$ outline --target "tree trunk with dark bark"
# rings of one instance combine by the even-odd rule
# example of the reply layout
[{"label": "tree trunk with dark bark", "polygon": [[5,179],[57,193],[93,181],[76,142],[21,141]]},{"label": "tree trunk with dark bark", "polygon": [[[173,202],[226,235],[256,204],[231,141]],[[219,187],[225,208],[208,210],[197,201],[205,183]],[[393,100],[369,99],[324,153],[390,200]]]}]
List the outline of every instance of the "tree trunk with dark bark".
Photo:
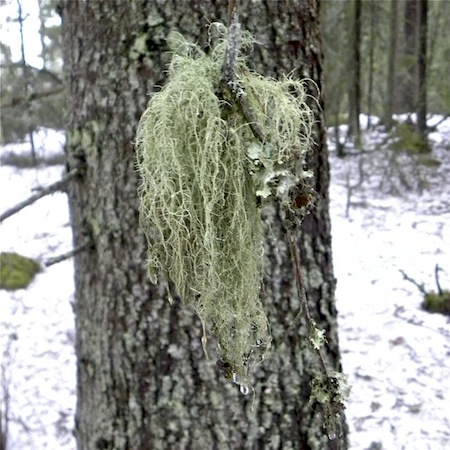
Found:
[{"label": "tree trunk with dark bark", "polygon": [[[309,403],[311,379],[319,372],[319,366],[309,347],[307,328],[302,320],[295,320],[300,307],[289,251],[276,207],[268,207],[262,212],[268,233],[265,248],[265,281],[261,296],[269,318],[274,341],[273,350],[255,374],[254,393],[242,397],[237,387],[222,377],[214,362],[206,359],[201,346],[202,329],[198,319],[180,304],[169,305],[163,286],[149,284],[145,265],[145,240],[138,224],[137,176],[133,143],[138,122],[148,100],[148,93],[164,83],[166,64],[170,61],[166,39],[172,29],[202,44],[208,41],[208,22],[228,20],[225,2],[174,2],[158,1],[74,0],[63,3],[63,23],[67,110],[67,151],[69,170],[79,166],[81,173],[70,185],[69,196],[75,247],[90,241],[91,247],[75,257],[76,298],[75,302],[78,368],[78,400],[76,416],[76,434],[79,450],[198,449],[309,449],[346,448],[345,423],[340,442],[329,440],[317,405]],[[260,43],[250,58],[251,64],[265,75],[278,76],[294,71],[295,76],[310,77],[310,93],[317,98],[322,80],[318,1],[312,0],[279,2],[241,2],[240,15],[243,27],[255,34]],[[340,369],[334,290],[328,198],[329,173],[322,114],[323,103],[319,95],[319,105],[312,101],[316,115],[315,146],[310,158],[311,168],[315,171],[314,186],[319,194],[317,206],[305,221],[297,239],[302,252],[304,277],[311,311],[319,327],[325,329],[328,342],[325,357],[330,369]],[[209,337],[209,355],[215,355],[214,341]]]},{"label": "tree trunk with dark bark", "polygon": [[388,65],[385,105],[384,112],[384,123],[388,131],[392,129],[393,125],[393,117],[396,91],[394,86],[397,63],[396,65],[397,43],[397,30],[398,26],[397,19],[397,13],[398,9],[397,0],[391,0],[390,17],[390,29],[388,59],[387,65]]},{"label": "tree trunk with dark bark", "polygon": [[358,147],[360,144],[360,134],[361,92],[361,15],[362,5],[361,0],[353,0],[352,9],[352,18],[351,37],[349,46],[350,50],[349,71],[349,133],[354,139]]},{"label": "tree trunk with dark bark", "polygon": [[374,72],[376,37],[376,25],[378,20],[377,13],[376,5],[374,0],[371,0],[370,5],[370,35],[369,60],[368,89],[367,112],[368,117],[367,122],[367,128],[370,129],[372,125],[371,121],[372,111],[374,84]]},{"label": "tree trunk with dark bark", "polygon": [[404,13],[403,36],[404,36],[402,56],[402,70],[399,74],[399,94],[398,98],[399,104],[398,112],[413,113],[416,109],[417,72],[418,14],[419,0],[403,0]]},{"label": "tree trunk with dark bark", "polygon": [[426,121],[427,107],[427,58],[428,54],[427,49],[428,25],[428,0],[420,0],[419,9],[419,34],[418,38],[419,42],[417,59],[418,73],[418,86],[417,117],[417,131],[425,142],[427,138],[427,125]]}]

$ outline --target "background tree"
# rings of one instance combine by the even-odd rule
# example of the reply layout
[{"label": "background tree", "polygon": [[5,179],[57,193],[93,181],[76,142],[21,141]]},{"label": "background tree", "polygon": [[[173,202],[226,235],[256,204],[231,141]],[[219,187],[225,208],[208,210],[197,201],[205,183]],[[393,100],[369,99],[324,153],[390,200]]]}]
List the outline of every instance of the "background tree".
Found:
[{"label": "background tree", "polygon": [[[0,116],[2,123],[1,143],[5,143],[24,140],[27,136],[30,143],[30,150],[34,152],[33,134],[40,127],[63,129],[63,122],[62,75],[60,21],[55,11],[55,1],[47,0],[40,0],[41,41],[42,47],[42,66],[31,66],[27,54],[28,39],[30,35],[28,31],[28,16],[23,10],[24,2],[17,0],[17,15],[10,18],[10,22],[17,22],[19,26],[20,56],[13,58],[11,51],[2,51],[1,74],[1,81],[2,85],[1,96],[2,107]],[[3,43],[2,47],[7,48],[7,43]]]},{"label": "background tree", "polygon": [[[309,402],[312,378],[318,373],[317,362],[309,349],[307,328],[302,320],[295,320],[300,307],[296,289],[294,272],[277,208],[273,205],[263,212],[268,235],[265,244],[265,279],[262,298],[269,317],[274,343],[273,351],[256,373],[254,396],[243,397],[235,387],[223,379],[212,361],[207,361],[201,346],[202,327],[192,313],[178,304],[169,306],[163,287],[149,284],[145,267],[145,241],[138,224],[137,185],[133,143],[138,122],[147,102],[147,93],[164,83],[166,64],[169,60],[166,38],[173,29],[200,43],[208,43],[208,21],[226,20],[227,12],[223,2],[125,2],[92,0],[63,2],[63,20],[67,110],[67,152],[69,168],[80,167],[83,173],[68,187],[75,246],[89,241],[92,247],[75,258],[78,379],[77,436],[79,449],[106,449],[211,448],[288,448],[316,449],[338,448],[337,441],[328,439],[317,404]],[[241,22],[246,29],[253,31],[260,42],[251,56],[252,65],[265,75],[278,76],[294,71],[295,75],[310,78],[309,88],[316,117],[314,150],[309,162],[315,173],[313,184],[319,195],[317,207],[306,220],[297,241],[302,250],[304,276],[311,311],[319,327],[325,329],[328,342],[326,360],[330,368],[340,368],[337,332],[328,205],[329,178],[321,96],[322,69],[318,1],[293,1],[242,4],[240,11]],[[210,338],[210,355],[216,352]],[[341,447],[346,448],[344,428]]]},{"label": "background tree", "polygon": [[399,75],[399,105],[398,107],[401,112],[411,112],[415,111],[416,103],[415,94],[417,87],[417,56],[418,16],[419,0],[408,0],[402,2],[403,10],[403,48],[401,61],[403,70]]},{"label": "background tree", "polygon": [[374,0],[371,0],[370,3],[369,16],[370,14],[370,28],[369,51],[369,69],[367,93],[367,108],[368,120],[367,127],[370,128],[371,126],[372,107],[373,103],[374,77],[374,66],[375,62],[374,59],[375,55],[376,35],[376,25],[378,18],[376,3]]},{"label": "background tree", "polygon": [[429,37],[429,49],[427,61],[427,100],[429,113],[438,113],[447,116],[450,114],[450,85],[447,81],[447,75],[450,70],[450,2],[429,2],[428,7]]},{"label": "background tree", "polygon": [[341,139],[340,125],[349,119],[345,115],[347,108],[348,92],[342,89],[342,85],[347,81],[347,66],[345,57],[348,46],[346,40],[343,36],[346,36],[346,29],[343,25],[346,21],[348,9],[346,2],[324,2],[321,11],[321,18],[324,41],[324,49],[325,53],[324,64],[324,73],[330,74],[324,86],[324,95],[327,101],[327,107],[325,111],[325,119],[328,126],[333,126],[335,140],[337,144],[337,153],[340,157],[344,156],[344,143]]},{"label": "background tree", "polygon": [[362,4],[361,0],[354,0],[350,4],[352,8],[352,25],[350,28],[350,38],[349,47],[351,50],[349,57],[349,98],[348,102],[349,108],[349,134],[355,138],[355,142],[359,145],[361,132],[360,127],[361,99],[361,36]]},{"label": "background tree", "polygon": [[386,85],[387,89],[384,107],[384,124],[389,131],[393,125],[393,115],[395,96],[396,91],[394,87],[396,67],[397,42],[398,26],[397,13],[398,9],[397,0],[391,0],[390,20],[389,41],[389,49],[387,65],[388,69],[387,74],[387,80]]},{"label": "background tree", "polygon": [[410,0],[404,4],[404,49],[406,66],[402,72],[402,81],[400,93],[401,107],[404,111],[411,113],[416,113],[416,119],[413,128],[422,142],[420,146],[420,151],[429,151],[429,146],[427,143],[427,127],[426,123],[427,105],[427,87],[428,29],[427,25],[428,17],[428,2],[425,0]]},{"label": "background tree", "polygon": [[417,73],[418,77],[417,81],[418,85],[417,100],[417,130],[421,137],[425,140],[427,135],[427,124],[426,120],[427,110],[427,58],[428,54],[427,49],[427,42],[428,28],[427,24],[428,18],[428,0],[420,0],[418,15],[418,25],[419,29],[418,36],[418,40],[417,63],[418,69]]}]

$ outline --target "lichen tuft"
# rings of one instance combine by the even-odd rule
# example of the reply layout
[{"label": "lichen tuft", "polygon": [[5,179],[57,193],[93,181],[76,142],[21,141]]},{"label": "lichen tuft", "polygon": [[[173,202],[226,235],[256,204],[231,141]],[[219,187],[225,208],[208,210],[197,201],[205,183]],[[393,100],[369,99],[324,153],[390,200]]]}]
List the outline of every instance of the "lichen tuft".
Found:
[{"label": "lichen tuft", "polygon": [[[258,142],[240,108],[220,85],[228,40],[222,38],[207,56],[200,48],[175,34],[170,40],[175,51],[169,70],[168,82],[161,91],[153,95],[140,122],[137,135],[137,159],[141,182],[139,190],[140,204],[140,222],[149,243],[148,266],[151,279],[153,283],[161,273],[175,285],[178,296],[197,313],[203,324],[217,339],[225,374],[243,385],[250,384],[249,375],[253,366],[261,361],[271,342],[268,322],[259,298],[262,274],[262,231],[257,191],[263,190],[268,196],[276,194],[273,180],[287,179],[293,184],[303,177],[301,173],[287,176],[290,164],[303,171],[303,159],[310,146],[312,114],[305,102],[305,93],[301,82],[288,79],[280,82],[264,78],[248,70],[244,58],[238,57],[235,70],[247,99],[267,137],[266,143]],[[255,146],[271,150],[263,156],[254,155]],[[250,36],[244,34],[244,47],[251,44]]]}]

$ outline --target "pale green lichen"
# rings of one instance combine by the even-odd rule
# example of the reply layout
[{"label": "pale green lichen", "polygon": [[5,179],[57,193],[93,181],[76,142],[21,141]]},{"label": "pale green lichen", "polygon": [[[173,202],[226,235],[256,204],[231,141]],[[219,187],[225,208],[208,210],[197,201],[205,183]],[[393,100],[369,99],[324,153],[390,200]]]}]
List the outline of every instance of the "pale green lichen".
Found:
[{"label": "pale green lichen", "polygon": [[0,289],[9,290],[14,290],[23,289],[29,286],[29,285],[33,280],[38,272],[42,269],[39,263],[32,259],[13,252],[2,252],[0,255]]},{"label": "pale green lichen", "polygon": [[[243,58],[238,58],[235,69],[249,104],[265,133],[266,142],[258,142],[241,110],[232,97],[221,85],[222,68],[228,41],[223,38],[206,56],[197,45],[186,42],[179,34],[172,34],[168,40],[175,51],[169,70],[168,84],[152,97],[140,122],[137,137],[138,167],[142,182],[139,189],[140,205],[140,220],[149,244],[148,264],[151,280],[156,283],[158,274],[163,273],[168,283],[173,282],[178,295],[197,313],[203,323],[217,338],[221,356],[220,364],[226,375],[242,385],[249,385],[249,370],[261,360],[271,341],[268,322],[259,298],[262,273],[262,246],[263,236],[257,197],[283,196],[288,201],[288,193],[302,177],[309,177],[309,172],[303,170],[304,157],[310,146],[312,114],[305,102],[305,93],[301,82],[288,79],[279,82],[261,77],[248,69]],[[244,46],[252,44],[249,36],[244,34]]]},{"label": "pale green lichen", "polygon": [[136,38],[130,51],[130,55],[131,59],[136,59],[140,57],[141,55],[145,55],[147,52],[147,46],[146,42],[148,37],[146,33],[136,37]]},{"label": "pale green lichen", "polygon": [[313,346],[315,350],[319,350],[324,344],[326,342],[325,331],[321,330],[316,327],[315,326],[310,337],[310,341]]},{"label": "pale green lichen", "polygon": [[347,378],[342,372],[331,371],[325,374],[321,374],[317,376],[312,380],[310,402],[318,402],[321,406],[323,422],[323,426],[327,432],[330,439],[334,439],[342,435],[343,431],[341,428],[342,420],[341,416],[345,408],[344,403],[349,397],[351,388],[347,381]]}]

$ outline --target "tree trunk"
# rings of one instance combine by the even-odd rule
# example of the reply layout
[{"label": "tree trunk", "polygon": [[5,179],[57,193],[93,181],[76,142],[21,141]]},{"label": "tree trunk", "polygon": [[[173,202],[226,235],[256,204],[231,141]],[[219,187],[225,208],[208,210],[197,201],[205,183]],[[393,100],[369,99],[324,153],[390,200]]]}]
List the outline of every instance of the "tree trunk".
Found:
[{"label": "tree trunk", "polygon": [[387,86],[384,115],[384,123],[388,132],[393,127],[393,117],[395,97],[395,89],[394,85],[396,69],[396,60],[397,38],[397,12],[398,8],[397,4],[397,0],[391,0],[390,21],[390,29],[388,61]]},{"label": "tree trunk", "polygon": [[[227,11],[223,1],[202,1],[169,2],[159,1],[74,0],[63,3],[63,24],[67,109],[67,152],[69,168],[80,167],[84,170],[68,189],[75,246],[91,241],[91,248],[75,257],[76,298],[75,302],[78,368],[78,400],[76,416],[76,434],[79,450],[196,449],[309,449],[346,448],[345,424],[340,442],[329,440],[318,407],[308,402],[312,377],[318,373],[318,365],[308,347],[306,326],[295,318],[300,308],[288,249],[276,208],[268,207],[263,213],[268,235],[265,245],[265,283],[262,296],[269,318],[274,342],[273,350],[255,374],[254,395],[242,396],[236,386],[223,378],[213,362],[206,359],[201,346],[202,327],[193,313],[177,303],[169,305],[163,286],[152,286],[148,280],[145,265],[145,240],[138,224],[137,176],[133,143],[138,122],[148,100],[148,93],[164,83],[166,64],[169,60],[166,38],[170,30],[176,30],[200,43],[208,42],[208,22],[219,20],[227,22]],[[279,2],[241,2],[240,15],[243,27],[253,32],[260,43],[251,57],[252,64],[266,75],[278,76],[296,70],[295,75],[310,77],[311,94],[317,97],[317,88],[321,88],[322,73],[318,2],[314,0]],[[326,359],[330,369],[340,369],[333,277],[328,196],[329,175],[322,114],[323,103],[319,96],[319,105],[312,102],[316,112],[315,147],[310,159],[311,168],[315,171],[314,184],[320,197],[317,207],[304,223],[298,242],[302,250],[304,275],[312,313],[319,327],[325,329],[328,341]],[[214,342],[209,337],[209,355],[215,355]],[[292,329],[282,342],[282,338],[292,324]]]},{"label": "tree trunk", "polygon": [[373,84],[374,74],[374,60],[376,41],[376,34],[377,12],[375,2],[374,0],[371,0],[370,5],[370,32],[369,65],[368,95],[367,112],[368,117],[367,122],[367,128],[370,129],[371,127],[372,105],[374,82]]},{"label": "tree trunk", "polygon": [[353,0],[353,9],[352,13],[353,23],[351,29],[350,49],[351,49],[349,65],[350,76],[349,79],[350,84],[349,89],[349,134],[354,137],[356,145],[360,146],[360,124],[361,102],[361,9],[362,7],[361,0]]},{"label": "tree trunk", "polygon": [[417,60],[418,72],[418,94],[417,109],[417,131],[425,142],[427,138],[427,126],[426,122],[427,106],[427,54],[428,56],[427,47],[427,26],[428,4],[428,0],[420,0],[419,11],[419,35],[418,40],[419,40]]},{"label": "tree trunk", "polygon": [[416,109],[417,72],[417,56],[418,14],[419,0],[406,0],[404,3],[404,36],[402,57],[403,61],[401,74],[399,73],[400,80],[399,87],[399,112],[413,113]]}]

